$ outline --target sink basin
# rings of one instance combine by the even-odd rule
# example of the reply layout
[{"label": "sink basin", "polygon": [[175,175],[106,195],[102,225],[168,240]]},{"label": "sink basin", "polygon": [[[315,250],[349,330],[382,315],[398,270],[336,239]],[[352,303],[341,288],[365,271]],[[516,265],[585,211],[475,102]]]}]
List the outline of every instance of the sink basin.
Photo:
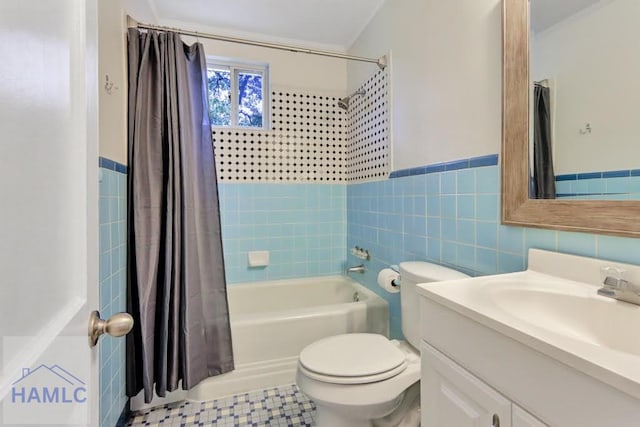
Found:
[{"label": "sink basin", "polygon": [[487,288],[489,297],[500,310],[537,328],[543,328],[555,333],[598,346],[635,355],[640,357],[640,340],[630,336],[629,332],[640,330],[640,306],[624,303],[596,295],[594,287],[568,282],[561,286],[551,286],[546,282],[507,285],[501,284]]},{"label": "sink basin", "polygon": [[418,293],[435,303],[496,331],[533,349],[640,399],[640,310],[640,306],[598,295],[597,290],[601,287],[600,268],[614,266],[626,272],[625,279],[632,283],[640,284],[640,266],[631,265],[532,249],[529,253],[529,269],[521,272],[418,285]]}]

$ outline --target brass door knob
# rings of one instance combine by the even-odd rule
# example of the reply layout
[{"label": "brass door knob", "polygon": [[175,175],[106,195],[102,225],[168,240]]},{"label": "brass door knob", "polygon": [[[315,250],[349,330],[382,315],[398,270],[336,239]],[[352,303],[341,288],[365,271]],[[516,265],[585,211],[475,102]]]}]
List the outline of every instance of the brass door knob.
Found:
[{"label": "brass door knob", "polygon": [[88,329],[89,343],[90,347],[94,347],[97,343],[99,338],[102,334],[106,333],[114,337],[120,337],[125,335],[131,331],[134,323],[133,317],[127,313],[116,313],[106,320],[101,319],[99,311],[93,311],[90,316]]}]

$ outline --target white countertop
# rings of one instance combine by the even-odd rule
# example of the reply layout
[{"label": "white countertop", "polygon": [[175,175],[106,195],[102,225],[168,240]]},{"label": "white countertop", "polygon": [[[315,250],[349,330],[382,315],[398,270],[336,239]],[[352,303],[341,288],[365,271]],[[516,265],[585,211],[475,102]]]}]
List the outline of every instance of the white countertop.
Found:
[{"label": "white countertop", "polygon": [[[605,261],[532,250],[529,261],[530,269],[522,272],[424,284],[417,285],[419,294],[456,312],[634,397],[640,400],[640,307],[597,295],[599,266],[614,264]],[[630,270],[627,277],[635,278],[640,272],[640,267],[615,263],[619,267]],[[571,279],[591,278],[597,272],[591,284]],[[548,275],[560,271],[564,277]]]}]

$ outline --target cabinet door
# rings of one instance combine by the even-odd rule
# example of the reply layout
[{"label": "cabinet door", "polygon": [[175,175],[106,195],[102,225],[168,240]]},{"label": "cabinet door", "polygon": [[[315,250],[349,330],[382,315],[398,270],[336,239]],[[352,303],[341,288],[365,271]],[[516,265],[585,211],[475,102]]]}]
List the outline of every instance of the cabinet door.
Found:
[{"label": "cabinet door", "polygon": [[516,405],[512,403],[512,427],[549,427],[540,421],[532,415],[523,409]]},{"label": "cabinet door", "polygon": [[422,427],[511,427],[511,402],[477,378],[423,341],[422,346],[422,368],[421,387]]}]

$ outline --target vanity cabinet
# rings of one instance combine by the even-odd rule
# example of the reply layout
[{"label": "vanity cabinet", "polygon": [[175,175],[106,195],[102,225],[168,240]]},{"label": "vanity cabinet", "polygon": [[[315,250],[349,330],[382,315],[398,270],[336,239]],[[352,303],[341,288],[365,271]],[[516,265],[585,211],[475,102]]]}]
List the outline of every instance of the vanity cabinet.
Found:
[{"label": "vanity cabinet", "polygon": [[544,427],[544,424],[447,357],[423,341],[421,350],[422,364],[421,391],[422,400],[421,404],[422,422],[422,427]]},{"label": "vanity cabinet", "polygon": [[512,404],[512,427],[545,427],[546,425],[520,407],[515,404]]},{"label": "vanity cabinet", "polygon": [[[568,427],[640,427],[640,399],[621,390],[633,391],[633,383],[621,381],[607,383],[599,378],[611,381],[611,374],[591,365],[577,367],[581,360],[554,351],[553,347],[531,347],[537,344],[522,334],[510,337],[499,331],[482,323],[487,319],[480,317],[473,319],[429,298],[421,298],[422,369],[423,427],[492,427],[493,413],[498,414],[500,426],[527,427],[555,426]],[[459,423],[448,421],[445,417],[449,417],[456,409],[459,413]],[[503,403],[507,402],[507,416],[503,415]],[[525,413],[512,402],[525,408],[531,415]],[[553,358],[540,350],[550,350]],[[486,396],[480,399],[483,389]]]}]

